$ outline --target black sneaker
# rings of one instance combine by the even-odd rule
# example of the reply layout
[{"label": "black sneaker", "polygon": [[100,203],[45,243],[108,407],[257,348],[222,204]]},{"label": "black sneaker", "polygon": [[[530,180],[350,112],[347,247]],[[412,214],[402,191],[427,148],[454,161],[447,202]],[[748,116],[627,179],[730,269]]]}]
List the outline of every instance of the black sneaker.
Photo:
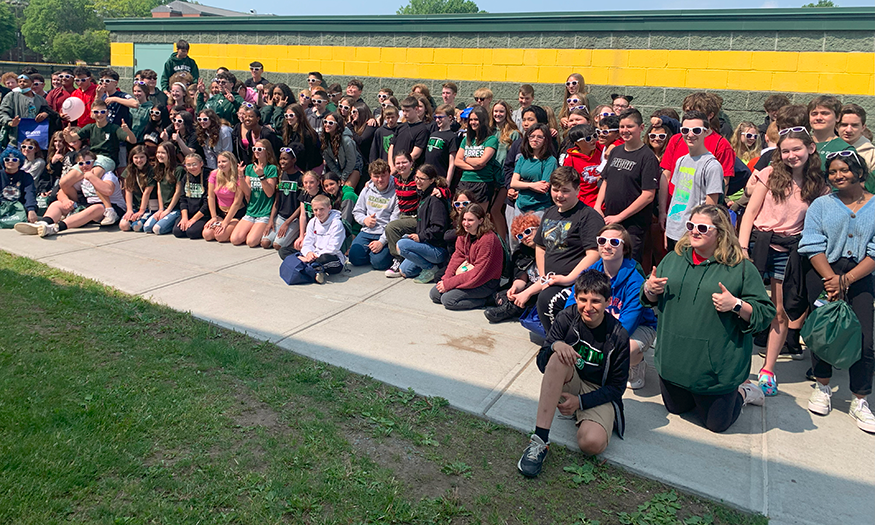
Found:
[{"label": "black sneaker", "polygon": [[809,368],[806,372],[805,376],[808,381],[816,381],[816,377],[813,374],[813,368]]},{"label": "black sneaker", "polygon": [[[785,341],[785,343],[780,352],[777,360],[780,362],[784,362],[792,360],[800,360],[804,359],[804,351],[802,347],[795,348],[791,347]],[[759,352],[760,357],[765,358],[766,356],[766,350],[764,349]]]},{"label": "black sneaker", "polygon": [[511,301],[506,299],[504,303],[498,306],[490,307],[485,309],[484,314],[487,319],[490,323],[498,323],[518,317],[524,310]]},{"label": "black sneaker", "polygon": [[314,278],[316,283],[320,284],[320,285],[325,283],[326,277],[325,272],[319,269],[316,273]]},{"label": "black sneaker", "polygon": [[542,469],[543,463],[547,455],[549,448],[549,444],[545,444],[538,435],[532,435],[531,440],[524,452],[517,465],[520,472],[526,477],[533,478],[539,475]]}]

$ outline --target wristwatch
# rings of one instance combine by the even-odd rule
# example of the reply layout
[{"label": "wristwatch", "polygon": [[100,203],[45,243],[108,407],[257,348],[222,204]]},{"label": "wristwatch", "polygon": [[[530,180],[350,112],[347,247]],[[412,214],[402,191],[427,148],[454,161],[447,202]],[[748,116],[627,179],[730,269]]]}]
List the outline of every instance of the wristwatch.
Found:
[{"label": "wristwatch", "polygon": [[739,314],[741,311],[743,302],[740,298],[736,298],[736,303],[732,310],[734,313]]}]

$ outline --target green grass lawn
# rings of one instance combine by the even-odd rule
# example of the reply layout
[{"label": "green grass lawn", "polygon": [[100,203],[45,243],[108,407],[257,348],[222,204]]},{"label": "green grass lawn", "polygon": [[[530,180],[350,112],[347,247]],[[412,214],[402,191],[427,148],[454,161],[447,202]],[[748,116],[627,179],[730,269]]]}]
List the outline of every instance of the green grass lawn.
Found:
[{"label": "green grass lawn", "polygon": [[767,522],[762,516],[750,516],[673,490],[557,446],[552,448],[543,473],[537,480],[525,480],[516,470],[516,462],[528,440],[523,434],[449,408],[443,399],[422,397],[298,355],[32,261],[0,253],[0,523],[192,523],[312,523],[317,524],[418,523],[739,524]]}]

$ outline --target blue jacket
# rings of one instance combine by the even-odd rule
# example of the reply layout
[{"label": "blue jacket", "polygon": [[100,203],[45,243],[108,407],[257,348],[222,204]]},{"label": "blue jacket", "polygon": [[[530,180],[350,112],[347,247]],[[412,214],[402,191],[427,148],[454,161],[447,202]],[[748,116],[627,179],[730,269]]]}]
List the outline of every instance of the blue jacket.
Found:
[{"label": "blue jacket", "polygon": [[[21,170],[12,175],[7,174],[4,170],[0,169],[0,191],[2,191],[8,186],[13,186],[17,188],[16,200],[24,205],[26,211],[36,211],[37,205],[33,177],[25,171]],[[0,199],[6,200],[6,195],[0,195]]]},{"label": "blue jacket", "polygon": [[[639,264],[633,259],[624,259],[620,270],[616,276],[611,279],[611,289],[612,297],[607,310],[616,317],[631,337],[639,325],[647,326],[656,329],[657,319],[652,309],[643,306],[640,301],[640,290],[644,283],[644,273]],[[589,268],[604,272],[604,262],[600,259]],[[566,303],[566,307],[575,304],[575,292],[573,287],[572,292]]]}]

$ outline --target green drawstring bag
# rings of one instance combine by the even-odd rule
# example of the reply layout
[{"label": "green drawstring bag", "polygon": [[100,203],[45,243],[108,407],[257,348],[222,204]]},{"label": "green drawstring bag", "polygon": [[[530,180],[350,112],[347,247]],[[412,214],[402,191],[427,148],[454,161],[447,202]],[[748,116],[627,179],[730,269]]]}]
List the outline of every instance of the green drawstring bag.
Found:
[{"label": "green drawstring bag", "polygon": [[5,229],[13,228],[16,223],[27,221],[27,214],[23,205],[17,201],[12,201],[0,200],[0,228]]},{"label": "green drawstring bag", "polygon": [[862,332],[860,323],[850,305],[845,300],[835,300],[817,308],[810,314],[801,330],[800,334],[807,346],[817,357],[833,366],[838,368],[847,369],[861,358],[862,344]]}]

